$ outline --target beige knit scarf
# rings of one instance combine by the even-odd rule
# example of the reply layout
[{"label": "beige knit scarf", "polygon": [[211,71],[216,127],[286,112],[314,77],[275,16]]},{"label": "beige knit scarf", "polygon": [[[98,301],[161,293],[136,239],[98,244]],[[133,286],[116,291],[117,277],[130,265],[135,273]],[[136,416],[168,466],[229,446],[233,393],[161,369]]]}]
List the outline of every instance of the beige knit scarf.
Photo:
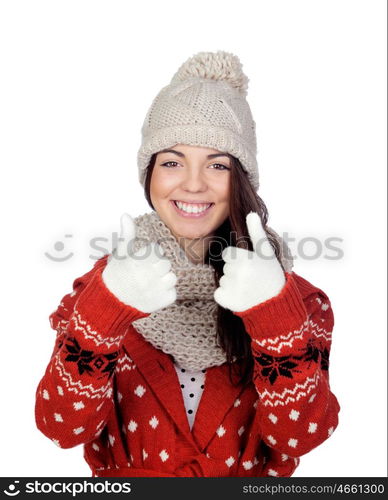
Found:
[{"label": "beige knit scarf", "polygon": [[[136,229],[136,239],[134,243],[135,252],[150,242],[158,242],[163,249],[165,255],[172,263],[172,270],[177,276],[177,300],[172,305],[154,312],[148,316],[134,321],[133,326],[143,337],[155,347],[172,356],[177,365],[190,371],[197,371],[215,366],[219,366],[227,361],[225,352],[217,342],[216,337],[217,304],[213,296],[216,287],[214,267],[206,264],[196,264],[190,261],[174,236],[156,212],[152,212],[135,217]],[[282,262],[286,271],[290,271],[292,267],[292,257],[287,246],[275,232],[271,230],[281,243],[282,253]]]}]

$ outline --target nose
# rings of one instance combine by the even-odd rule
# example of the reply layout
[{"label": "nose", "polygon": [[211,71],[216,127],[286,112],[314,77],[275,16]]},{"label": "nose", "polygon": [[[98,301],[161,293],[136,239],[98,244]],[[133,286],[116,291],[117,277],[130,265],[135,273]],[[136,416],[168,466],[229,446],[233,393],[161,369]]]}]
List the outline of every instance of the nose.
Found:
[{"label": "nose", "polygon": [[201,171],[201,169],[191,168],[187,168],[185,172],[184,178],[182,182],[182,187],[185,191],[194,193],[195,192],[201,192],[206,191],[207,187],[207,183],[204,175]]}]

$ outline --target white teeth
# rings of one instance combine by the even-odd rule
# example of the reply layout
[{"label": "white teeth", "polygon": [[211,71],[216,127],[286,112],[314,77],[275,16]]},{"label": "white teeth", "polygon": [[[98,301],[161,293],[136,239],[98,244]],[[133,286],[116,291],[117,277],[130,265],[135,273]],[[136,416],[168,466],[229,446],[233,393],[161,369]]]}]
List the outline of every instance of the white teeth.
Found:
[{"label": "white teeth", "polygon": [[179,209],[188,213],[200,213],[206,210],[210,207],[211,203],[209,204],[198,204],[192,205],[194,204],[188,204],[178,201],[175,202]]}]

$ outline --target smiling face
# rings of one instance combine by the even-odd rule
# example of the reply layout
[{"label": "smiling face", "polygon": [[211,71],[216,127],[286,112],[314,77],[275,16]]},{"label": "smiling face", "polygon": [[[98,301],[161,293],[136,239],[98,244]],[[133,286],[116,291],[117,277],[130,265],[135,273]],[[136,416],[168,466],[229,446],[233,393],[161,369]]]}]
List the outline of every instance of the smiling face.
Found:
[{"label": "smiling face", "polygon": [[155,210],[163,221],[169,228],[176,238],[196,239],[211,236],[229,215],[230,180],[231,156],[218,150],[205,147],[178,144],[170,148],[161,151],[157,154],[150,184],[150,197]]}]

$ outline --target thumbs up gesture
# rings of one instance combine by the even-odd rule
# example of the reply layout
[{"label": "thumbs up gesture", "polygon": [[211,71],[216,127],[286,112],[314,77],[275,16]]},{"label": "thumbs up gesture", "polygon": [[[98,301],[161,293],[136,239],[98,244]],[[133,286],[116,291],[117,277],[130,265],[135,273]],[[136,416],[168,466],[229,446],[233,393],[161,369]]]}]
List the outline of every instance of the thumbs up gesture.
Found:
[{"label": "thumbs up gesture", "polygon": [[235,312],[241,312],[261,303],[277,295],[282,289],[285,283],[285,277],[281,266],[277,259],[265,232],[258,214],[250,211],[246,218],[248,232],[253,245],[254,251],[230,246],[225,248],[222,253],[222,257],[225,262],[223,269],[223,275],[220,279],[219,286],[215,291],[214,296],[215,301],[220,305]]},{"label": "thumbs up gesture", "polygon": [[176,275],[171,271],[171,262],[164,256],[162,247],[158,244],[153,242],[135,252],[133,250],[133,243],[136,236],[136,226],[130,215],[124,213],[121,217],[121,232],[118,245],[109,257],[108,262],[102,274],[103,281],[107,287],[120,301],[145,313],[149,313],[172,304],[176,299],[176,291],[175,286],[177,279]]}]

